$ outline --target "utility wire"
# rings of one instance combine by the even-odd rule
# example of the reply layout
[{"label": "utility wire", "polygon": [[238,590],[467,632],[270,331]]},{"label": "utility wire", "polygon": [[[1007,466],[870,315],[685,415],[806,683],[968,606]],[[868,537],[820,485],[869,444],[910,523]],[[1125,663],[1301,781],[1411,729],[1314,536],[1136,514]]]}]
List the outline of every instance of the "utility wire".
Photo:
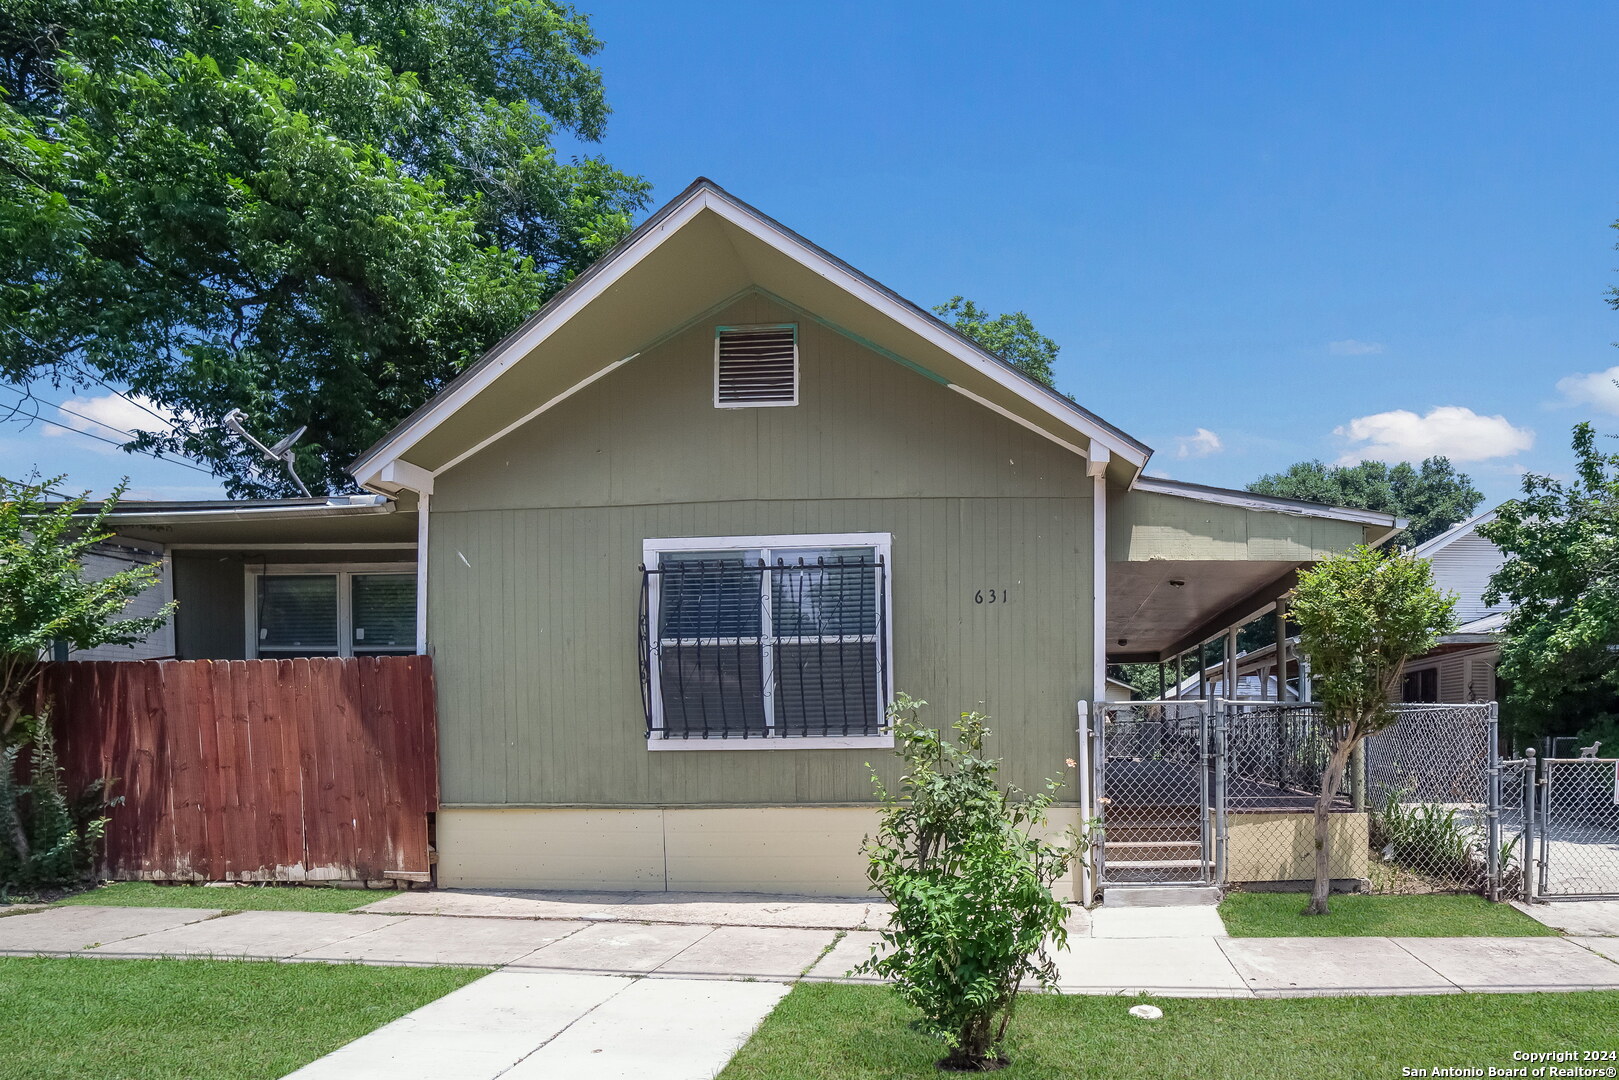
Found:
[{"label": "utility wire", "polygon": [[[33,420],[68,433],[77,434],[132,453],[140,454],[161,462],[177,465],[214,477],[212,470],[175,457],[170,457],[128,446],[124,443],[81,429],[43,418],[36,409],[33,413]],[[136,437],[131,433],[73,411],[58,403],[38,398],[31,394],[20,396],[18,401],[9,406],[15,416],[27,401],[50,406],[65,414],[125,436],[131,440]]]}]

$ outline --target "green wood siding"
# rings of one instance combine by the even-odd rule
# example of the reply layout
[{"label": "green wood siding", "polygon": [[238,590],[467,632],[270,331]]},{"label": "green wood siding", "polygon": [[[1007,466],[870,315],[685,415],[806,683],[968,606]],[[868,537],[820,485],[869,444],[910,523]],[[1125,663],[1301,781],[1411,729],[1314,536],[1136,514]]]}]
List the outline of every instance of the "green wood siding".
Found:
[{"label": "green wood siding", "polygon": [[[712,325],[698,326],[644,355],[437,479],[430,520],[430,633],[439,688],[443,797],[446,804],[634,806],[833,804],[871,800],[865,761],[888,762],[883,750],[646,751],[635,643],[643,540],[652,537],[850,532],[892,532],[895,686],[930,701],[935,724],[973,707],[994,715],[1008,780],[1026,786],[1061,774],[1076,747],[1074,702],[1090,696],[1091,486],[1080,459],[940,385],[818,324],[754,296],[716,317],[713,323],[796,322],[800,325],[800,405],[790,408],[716,410],[712,402]],[[1006,588],[1007,604],[974,604],[975,589]]]},{"label": "green wood siding", "polygon": [[1157,560],[1200,561],[1310,562],[1326,558],[1364,540],[1362,525],[1292,514],[1262,512],[1152,492],[1132,491],[1114,493],[1109,500],[1107,528],[1109,561],[1130,562]]},{"label": "green wood siding", "polygon": [[172,557],[173,590],[177,606],[174,618],[176,655],[181,659],[244,659],[246,642],[244,597],[245,593],[243,563],[237,554],[218,552],[188,554],[176,552]]}]

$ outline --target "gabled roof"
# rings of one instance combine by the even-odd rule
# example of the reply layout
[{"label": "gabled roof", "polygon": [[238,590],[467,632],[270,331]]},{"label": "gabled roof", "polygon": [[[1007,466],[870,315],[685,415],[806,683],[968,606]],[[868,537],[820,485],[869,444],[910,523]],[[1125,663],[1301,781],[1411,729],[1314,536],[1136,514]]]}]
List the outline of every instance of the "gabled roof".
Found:
[{"label": "gabled roof", "polygon": [[[704,178],[700,177],[548,302],[539,311],[349,466],[348,471],[365,485],[413,489],[524,423],[666,338],[671,325],[688,325],[750,289],[766,288],[822,318],[837,318],[823,307],[841,306],[851,317],[837,329],[1095,463],[1115,462],[1121,480],[1132,481],[1151,455],[1150,448],[1064,396],[1032,380],[949,325]],[[434,438],[442,425],[467,411],[469,433]],[[528,359],[543,355],[544,377],[518,373]]]},{"label": "gabled roof", "polygon": [[1413,557],[1428,558],[1471,533],[1479,526],[1494,521],[1497,516],[1499,507],[1477,515],[1458,524],[1412,549],[1410,553]]}]

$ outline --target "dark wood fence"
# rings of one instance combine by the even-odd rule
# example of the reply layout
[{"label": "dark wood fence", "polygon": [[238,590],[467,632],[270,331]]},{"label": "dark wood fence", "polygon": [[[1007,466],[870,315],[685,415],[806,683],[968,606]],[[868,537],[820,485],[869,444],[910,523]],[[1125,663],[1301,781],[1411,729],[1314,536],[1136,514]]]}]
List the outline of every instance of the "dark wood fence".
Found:
[{"label": "dark wood fence", "polygon": [[108,878],[189,881],[426,880],[429,870],[428,814],[437,809],[438,791],[433,675],[429,657],[401,657],[220,661],[67,662],[49,665],[40,690],[50,701],[60,755],[71,791],[98,777],[113,778],[112,793],[125,801],[111,811],[102,873]]}]

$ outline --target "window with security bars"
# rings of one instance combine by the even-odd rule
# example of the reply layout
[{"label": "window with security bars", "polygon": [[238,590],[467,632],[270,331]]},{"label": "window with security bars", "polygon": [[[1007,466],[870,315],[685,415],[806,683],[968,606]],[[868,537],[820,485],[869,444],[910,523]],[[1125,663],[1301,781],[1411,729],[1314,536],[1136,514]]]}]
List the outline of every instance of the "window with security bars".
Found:
[{"label": "window with security bars", "polygon": [[715,344],[715,406],[723,408],[783,406],[796,405],[798,390],[797,326],[791,324],[717,328]]},{"label": "window with security bars", "polygon": [[652,740],[876,737],[882,732],[888,696],[887,535],[866,543],[828,543],[814,537],[778,538],[723,547],[718,541],[649,541],[643,572],[641,658],[648,733]]}]

